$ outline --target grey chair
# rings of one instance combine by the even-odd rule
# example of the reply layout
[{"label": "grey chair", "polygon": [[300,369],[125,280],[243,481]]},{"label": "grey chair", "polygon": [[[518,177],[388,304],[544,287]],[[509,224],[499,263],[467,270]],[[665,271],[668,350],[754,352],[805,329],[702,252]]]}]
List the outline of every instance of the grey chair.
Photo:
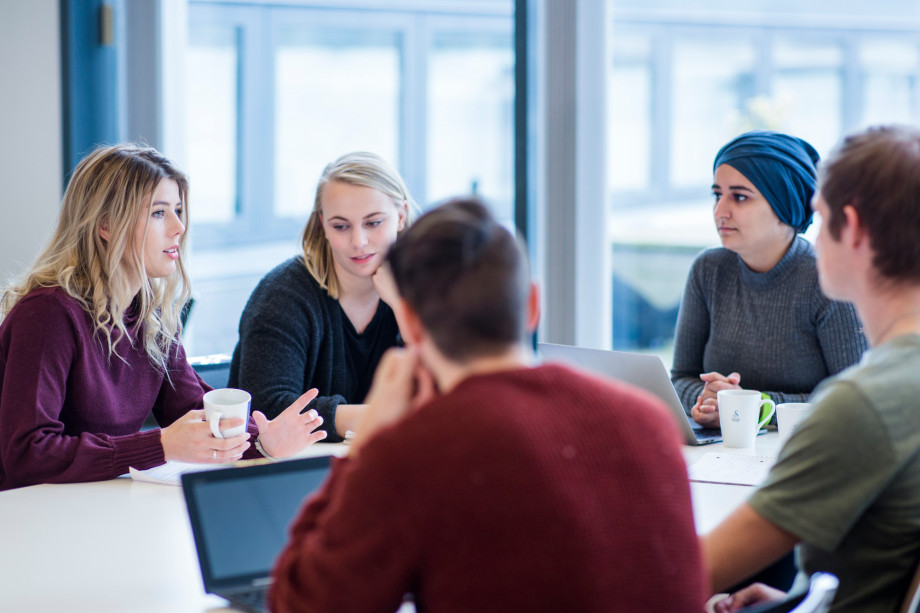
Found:
[{"label": "grey chair", "polygon": [[[212,354],[212,355],[192,357],[188,358],[190,364],[199,376],[206,384],[215,389],[226,387],[229,379],[231,356],[226,354]],[[149,430],[158,427],[158,425],[152,413],[147,416],[141,431]]]}]

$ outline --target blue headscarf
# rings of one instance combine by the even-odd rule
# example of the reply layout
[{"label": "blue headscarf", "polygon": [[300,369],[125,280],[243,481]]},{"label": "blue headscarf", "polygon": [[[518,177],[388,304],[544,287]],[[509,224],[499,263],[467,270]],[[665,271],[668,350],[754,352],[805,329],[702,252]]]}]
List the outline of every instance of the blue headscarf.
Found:
[{"label": "blue headscarf", "polygon": [[817,151],[806,141],[792,136],[770,131],[752,131],[737,137],[721,148],[714,161],[713,172],[722,164],[728,164],[749,180],[766,199],[779,219],[800,233],[805,231],[811,223],[813,215],[811,204],[816,182],[816,165],[819,159]]}]

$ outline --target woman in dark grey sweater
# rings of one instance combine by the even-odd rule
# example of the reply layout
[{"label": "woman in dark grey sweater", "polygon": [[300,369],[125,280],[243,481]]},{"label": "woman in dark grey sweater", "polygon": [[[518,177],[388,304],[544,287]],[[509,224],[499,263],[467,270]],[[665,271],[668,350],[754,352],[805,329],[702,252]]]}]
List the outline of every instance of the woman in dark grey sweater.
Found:
[{"label": "woman in dark grey sweater", "polygon": [[348,430],[353,429],[364,410],[363,401],[382,352],[398,343],[399,329],[393,312],[386,300],[391,299],[384,271],[377,274],[389,247],[410,222],[415,206],[401,177],[380,156],[362,151],[344,155],[325,168],[317,186],[313,212],[302,233],[303,255],[288,260],[269,272],[254,290],[241,316],[238,341],[232,360],[229,385],[250,391],[253,407],[271,417],[307,390],[316,387],[320,395],[309,405],[321,415],[330,441],[342,440]]},{"label": "woman in dark grey sweater", "polygon": [[814,247],[797,234],[805,231],[812,221],[811,199],[815,188],[817,153],[806,141],[776,132],[756,131],[739,136],[719,150],[714,163],[714,219],[723,247],[706,250],[693,263],[681,304],[676,333],[672,380],[687,411],[700,424],[719,427],[717,391],[743,387],[768,393],[775,402],[805,402],[818,382],[857,362],[867,345],[852,305],[828,300],[819,289]]}]

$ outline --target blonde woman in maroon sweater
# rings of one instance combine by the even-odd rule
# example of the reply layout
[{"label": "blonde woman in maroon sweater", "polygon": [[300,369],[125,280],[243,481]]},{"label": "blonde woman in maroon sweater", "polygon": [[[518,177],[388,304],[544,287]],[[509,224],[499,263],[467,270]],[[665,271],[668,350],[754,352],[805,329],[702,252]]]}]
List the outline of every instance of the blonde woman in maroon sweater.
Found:
[{"label": "blonde woman in maroon sweater", "polygon": [[347,458],[337,461],[324,488],[305,507],[276,566],[269,606],[274,613],[337,610],[345,599],[349,611],[395,611],[408,593],[422,611],[545,611],[614,612],[703,610],[703,576],[679,434],[664,406],[643,392],[555,365],[535,365],[527,340],[537,321],[537,292],[530,282],[524,253],[514,237],[475,200],[454,201],[421,217],[391,248],[388,258],[399,295],[395,309],[409,349],[390,349],[381,361],[368,398],[369,405]]},{"label": "blonde woman in maroon sweater", "polygon": [[[104,480],[126,473],[129,467],[147,469],[171,460],[218,463],[260,454],[250,443],[258,437],[266,455],[288,457],[326,435],[312,431],[323,423],[314,412],[298,413],[317,393],[310,390],[272,422],[256,411],[243,435],[226,439],[215,439],[203,419],[202,396],[209,389],[189,366],[179,339],[179,311],[190,293],[184,265],[188,206],[188,182],[184,174],[153,148],[119,144],[94,150],[77,165],[65,193],[58,222],[51,240],[22,281],[4,290],[0,303],[0,490],[41,483]],[[162,428],[139,432],[151,410]]]}]

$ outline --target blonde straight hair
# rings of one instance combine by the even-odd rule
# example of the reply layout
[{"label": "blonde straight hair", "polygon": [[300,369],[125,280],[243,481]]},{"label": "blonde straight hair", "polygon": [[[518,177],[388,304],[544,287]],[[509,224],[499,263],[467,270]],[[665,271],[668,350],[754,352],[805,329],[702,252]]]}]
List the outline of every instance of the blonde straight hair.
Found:
[{"label": "blonde straight hair", "polygon": [[332,252],[325,235],[322,224],[322,195],[325,185],[333,180],[353,185],[372,188],[391,198],[397,207],[406,206],[407,210],[406,224],[397,236],[401,235],[409,226],[417,214],[418,207],[412,199],[402,178],[382,157],[373,153],[360,151],[345,154],[326,166],[319,180],[316,190],[313,211],[302,233],[302,243],[306,268],[319,285],[334,299],[339,299],[339,284],[334,268]]},{"label": "blonde straight hair", "polygon": [[[50,241],[21,281],[6,288],[0,300],[0,320],[6,317],[14,306],[31,291],[40,287],[58,287],[79,302],[92,319],[96,334],[107,348],[109,359],[113,355],[123,359],[116,349],[125,338],[133,348],[135,342],[124,324],[125,311],[134,304],[143,330],[142,345],[152,364],[168,376],[167,365],[170,350],[178,344],[177,336],[181,328],[180,312],[190,295],[189,280],[183,264],[186,256],[186,232],[180,236],[176,273],[164,279],[148,279],[141,253],[134,252],[135,230],[139,219],[149,220],[149,215],[140,215],[149,208],[154,191],[164,178],[176,181],[183,206],[180,220],[188,227],[188,182],[186,176],[155,149],[133,144],[98,147],[76,166],[65,192],[56,228]],[[141,290],[134,296],[130,284],[132,275],[143,280]],[[100,231],[104,227],[108,232],[110,240],[103,240]],[[122,260],[129,255],[131,272]]]}]

